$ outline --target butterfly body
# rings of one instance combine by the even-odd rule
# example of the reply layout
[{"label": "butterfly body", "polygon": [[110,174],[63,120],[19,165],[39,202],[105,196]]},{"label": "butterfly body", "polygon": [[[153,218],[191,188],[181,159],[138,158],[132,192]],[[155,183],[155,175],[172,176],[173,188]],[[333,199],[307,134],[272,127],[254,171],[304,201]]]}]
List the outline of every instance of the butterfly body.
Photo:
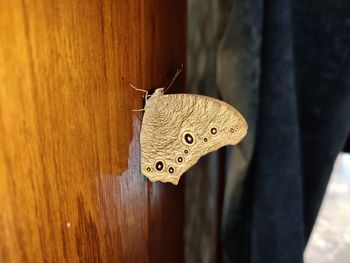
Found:
[{"label": "butterfly body", "polygon": [[207,96],[188,94],[174,94],[164,95],[164,89],[157,89],[151,97],[146,102],[140,138],[141,146],[141,172],[152,181],[170,182],[177,185],[181,175],[197,162],[203,155],[216,150],[225,145],[236,144],[246,135],[248,126],[241,114],[230,105],[222,101]]}]

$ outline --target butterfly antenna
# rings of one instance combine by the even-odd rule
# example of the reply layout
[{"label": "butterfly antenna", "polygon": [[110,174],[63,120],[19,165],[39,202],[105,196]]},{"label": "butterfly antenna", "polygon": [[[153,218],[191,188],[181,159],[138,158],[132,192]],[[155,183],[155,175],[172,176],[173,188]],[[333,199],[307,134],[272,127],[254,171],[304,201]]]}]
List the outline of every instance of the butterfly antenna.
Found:
[{"label": "butterfly antenna", "polygon": [[183,65],[181,65],[181,67],[177,69],[177,70],[171,82],[168,87],[164,90],[164,93],[169,89],[178,77],[181,72],[183,69]]}]

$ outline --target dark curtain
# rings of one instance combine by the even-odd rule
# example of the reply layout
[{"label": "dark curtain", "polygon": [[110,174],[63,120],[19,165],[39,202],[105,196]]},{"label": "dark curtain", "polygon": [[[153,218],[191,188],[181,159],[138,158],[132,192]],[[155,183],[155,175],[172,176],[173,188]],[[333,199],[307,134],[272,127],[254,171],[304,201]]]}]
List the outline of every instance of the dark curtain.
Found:
[{"label": "dark curtain", "polygon": [[[210,15],[213,28],[206,36],[205,41],[197,43],[191,39],[196,30],[207,32],[206,23],[190,29],[189,39],[190,47],[190,54],[195,54],[194,58],[190,58],[189,84],[197,85],[207,78],[204,74],[200,75],[195,69],[201,66],[200,56],[193,51],[195,45],[200,46],[204,43],[212,43],[201,49],[216,58],[214,66],[203,66],[210,74],[213,85],[203,91],[209,94],[218,89],[223,99],[229,102],[246,116],[250,128],[247,138],[232,151],[228,149],[227,167],[221,226],[222,259],[226,262],[289,262],[294,263],[303,262],[303,252],[315,222],[336,156],[343,149],[350,130],[350,2],[337,0],[269,0],[240,0],[220,1],[210,1],[214,15]],[[191,24],[191,8],[188,20]],[[191,187],[191,181],[187,187]]]}]

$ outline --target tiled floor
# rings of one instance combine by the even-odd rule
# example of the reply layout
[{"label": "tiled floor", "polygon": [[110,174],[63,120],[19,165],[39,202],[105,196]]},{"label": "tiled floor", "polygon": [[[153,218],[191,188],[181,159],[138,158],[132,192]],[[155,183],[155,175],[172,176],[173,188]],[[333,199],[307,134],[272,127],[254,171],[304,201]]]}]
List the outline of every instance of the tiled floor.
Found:
[{"label": "tiled floor", "polygon": [[336,162],[334,168],[324,201],[310,240],[307,247],[304,255],[305,263],[327,263],[331,262],[340,263],[350,263],[350,154],[341,153],[338,157]]}]

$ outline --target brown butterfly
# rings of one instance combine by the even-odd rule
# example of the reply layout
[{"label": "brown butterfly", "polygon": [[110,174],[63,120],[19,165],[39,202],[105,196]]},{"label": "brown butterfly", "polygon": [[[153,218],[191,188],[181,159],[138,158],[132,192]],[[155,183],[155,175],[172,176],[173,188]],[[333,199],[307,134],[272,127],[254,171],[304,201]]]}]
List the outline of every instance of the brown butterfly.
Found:
[{"label": "brown butterfly", "polygon": [[181,175],[197,162],[201,157],[226,145],[234,145],[240,142],[244,138],[247,133],[248,126],[244,118],[238,111],[228,104],[220,100],[206,96],[189,94],[164,94],[164,88],[158,88],[151,96],[146,93],[146,104],[145,104],[140,137],[141,147],[141,172],[152,181],[170,182],[177,185]]}]

